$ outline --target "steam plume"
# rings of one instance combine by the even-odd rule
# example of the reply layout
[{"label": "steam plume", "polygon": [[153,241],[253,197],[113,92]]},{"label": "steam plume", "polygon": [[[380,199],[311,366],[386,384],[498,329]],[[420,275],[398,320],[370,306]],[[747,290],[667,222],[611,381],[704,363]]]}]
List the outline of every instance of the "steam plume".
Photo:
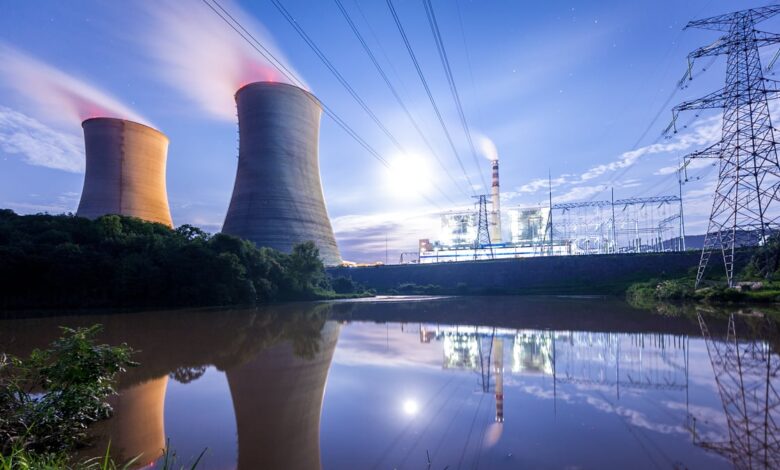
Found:
[{"label": "steam plume", "polygon": [[477,144],[482,155],[489,160],[492,161],[498,160],[498,151],[496,146],[492,140],[486,136],[482,135],[477,135]]},{"label": "steam plume", "polygon": [[[220,119],[235,121],[235,110],[234,93],[242,86],[255,81],[265,81],[290,82],[271,65],[236,32],[206,5],[200,2],[177,2],[148,2],[147,12],[150,17],[150,30],[143,34],[145,45],[156,62],[155,69],[167,82],[187,96],[205,111]],[[221,5],[288,68],[292,70],[278,51],[266,30],[230,2],[220,1]],[[227,17],[217,6],[213,7]]]},{"label": "steam plume", "polygon": [[57,121],[69,124],[80,124],[83,120],[93,117],[113,117],[131,120],[148,124],[147,120],[112,96],[90,84],[44,63],[17,49],[0,42],[0,80],[38,108],[38,116],[44,121]]}]

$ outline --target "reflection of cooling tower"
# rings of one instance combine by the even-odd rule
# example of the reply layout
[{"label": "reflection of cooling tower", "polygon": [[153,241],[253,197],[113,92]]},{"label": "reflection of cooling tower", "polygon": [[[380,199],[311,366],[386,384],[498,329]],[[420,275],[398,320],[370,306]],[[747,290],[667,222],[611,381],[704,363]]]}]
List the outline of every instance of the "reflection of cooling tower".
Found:
[{"label": "reflection of cooling tower", "polygon": [[147,465],[160,457],[165,446],[164,417],[164,406],[168,377],[165,375],[119,391],[118,395],[111,397],[109,401],[115,411],[111,418],[95,424],[92,434],[100,436],[100,441],[87,451],[94,451],[98,456],[103,454],[110,442],[111,455],[118,461],[125,461],[138,456],[138,465]]},{"label": "reflection of cooling tower", "polygon": [[317,99],[306,91],[291,85],[269,82],[257,82],[245,86],[236,93],[240,139],[238,168],[231,201],[222,231],[251,241],[258,245],[289,252],[295,244],[311,240],[319,247],[321,257],[326,265],[338,265],[341,260],[325,205],[320,179],[318,156],[318,142],[321,107]]},{"label": "reflection of cooling tower", "polygon": [[85,180],[77,215],[82,217],[93,218],[108,214],[131,216],[172,226],[166,190],[166,164],[168,141],[166,136],[153,128],[130,121],[112,118],[95,118],[85,120],[82,124],[85,136],[86,164]]},{"label": "reflection of cooling tower", "polygon": [[292,344],[287,342],[263,351],[249,362],[226,371],[237,422],[238,440],[238,469],[301,469],[312,470],[321,468],[319,438],[320,416],[327,376],[339,333],[339,325],[335,322],[327,322],[321,333],[322,337],[318,351],[311,360],[296,356]]}]

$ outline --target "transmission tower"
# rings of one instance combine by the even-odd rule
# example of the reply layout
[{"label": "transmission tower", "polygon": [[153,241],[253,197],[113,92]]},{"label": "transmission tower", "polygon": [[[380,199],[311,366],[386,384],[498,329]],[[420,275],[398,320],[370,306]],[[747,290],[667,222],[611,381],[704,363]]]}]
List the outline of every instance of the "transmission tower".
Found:
[{"label": "transmission tower", "polygon": [[701,98],[682,103],[673,109],[673,125],[680,111],[723,108],[722,137],[716,144],[687,156],[684,165],[694,158],[714,158],[719,160],[719,176],[697,275],[696,286],[700,284],[713,250],[720,249],[723,258],[728,286],[734,286],[734,264],[735,248],[759,244],[778,227],[778,216],[767,215],[771,205],[777,201],[780,187],[780,169],[767,100],[780,97],[777,81],[764,78],[759,55],[759,47],[780,43],[780,35],[755,30],[756,24],[780,13],[780,6],[769,6],[750,9],[690,22],[684,27],[722,31],[726,33],[713,43],[695,50],[688,55],[689,68],[685,78],[691,78],[692,62],[700,57],[726,55],[727,61],[725,87]]},{"label": "transmission tower", "polygon": [[713,339],[703,317],[699,314],[698,319],[705,342],[726,417],[729,435],[727,441],[721,442],[695,441],[697,445],[714,451],[730,459],[737,469],[780,469],[780,429],[777,421],[780,417],[780,396],[776,387],[780,378],[780,362],[767,341],[771,336],[775,325],[766,317],[759,319],[758,337],[747,339],[737,338],[734,313],[730,315],[725,339]]},{"label": "transmission tower", "polygon": [[490,252],[490,258],[493,259],[494,255],[490,239],[489,226],[489,222],[487,212],[487,195],[472,196],[477,198],[479,207],[478,212],[478,219],[476,235],[474,243],[474,260],[478,260],[478,250],[484,247],[488,247]]}]

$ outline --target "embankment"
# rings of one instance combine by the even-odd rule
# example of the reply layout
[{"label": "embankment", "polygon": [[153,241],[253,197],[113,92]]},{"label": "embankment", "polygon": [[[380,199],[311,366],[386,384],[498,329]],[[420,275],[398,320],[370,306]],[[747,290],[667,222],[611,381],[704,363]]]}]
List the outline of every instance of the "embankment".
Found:
[{"label": "embankment", "polygon": [[700,251],[685,252],[605,255],[541,257],[416,265],[412,264],[348,268],[342,267],[327,269],[332,277],[346,277],[378,292],[413,290],[415,286],[432,286],[430,292],[469,294],[513,294],[622,295],[631,283],[650,280],[683,277],[699,263]]}]

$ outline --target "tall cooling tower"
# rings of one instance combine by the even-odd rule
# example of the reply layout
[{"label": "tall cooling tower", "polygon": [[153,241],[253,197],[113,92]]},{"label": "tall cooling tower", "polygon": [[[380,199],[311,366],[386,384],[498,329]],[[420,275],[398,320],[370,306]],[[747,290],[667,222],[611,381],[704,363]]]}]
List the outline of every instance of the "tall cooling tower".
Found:
[{"label": "tall cooling tower", "polygon": [[256,82],[243,87],[236,92],[240,136],[238,168],[231,200],[222,232],[249,240],[260,246],[270,247],[288,253],[294,245],[306,241],[312,241],[319,247],[321,258],[327,266],[341,264],[341,259],[326,209],[320,178],[318,155],[318,143],[321,106],[313,95],[295,86],[272,82]]},{"label": "tall cooling tower", "polygon": [[82,217],[93,218],[109,214],[132,216],[148,221],[173,226],[168,204],[166,185],[166,165],[168,142],[167,137],[155,129],[135,122],[112,118],[94,118],[85,120],[82,124],[85,136],[86,164],[85,180],[77,215]]}]

